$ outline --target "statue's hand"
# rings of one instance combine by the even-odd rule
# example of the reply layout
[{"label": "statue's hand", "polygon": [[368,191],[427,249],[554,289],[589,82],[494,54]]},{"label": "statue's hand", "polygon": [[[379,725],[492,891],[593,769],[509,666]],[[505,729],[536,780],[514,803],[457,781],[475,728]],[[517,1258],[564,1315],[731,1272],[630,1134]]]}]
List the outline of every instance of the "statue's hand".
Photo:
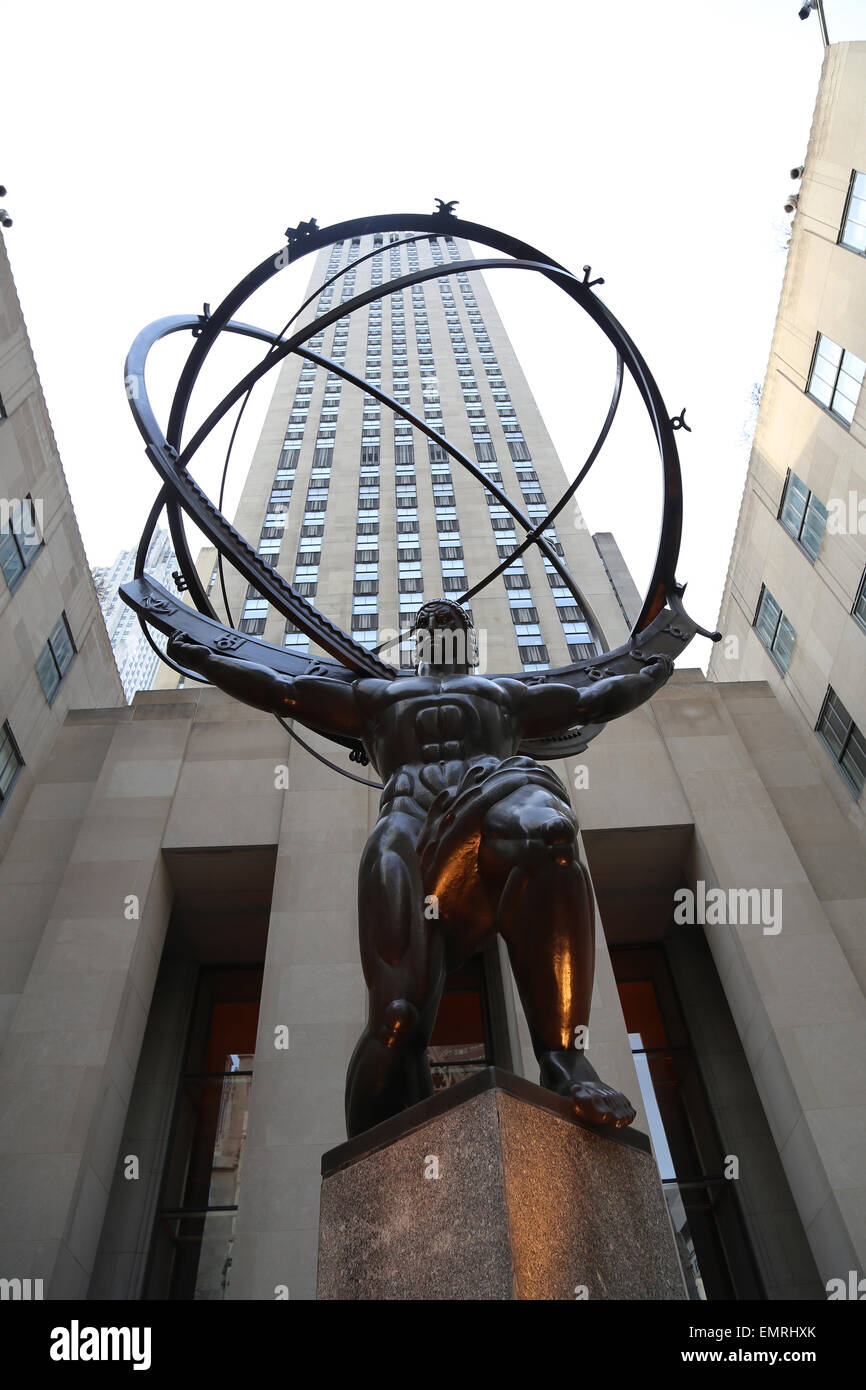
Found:
[{"label": "statue's hand", "polygon": [[184,633],[179,632],[172,635],[167,644],[167,655],[181,665],[191,669],[197,669],[206,664],[211,655],[207,648]]},{"label": "statue's hand", "polygon": [[666,655],[657,655],[642,667],[641,674],[647,677],[658,687],[666,683],[674,671],[674,661]]}]

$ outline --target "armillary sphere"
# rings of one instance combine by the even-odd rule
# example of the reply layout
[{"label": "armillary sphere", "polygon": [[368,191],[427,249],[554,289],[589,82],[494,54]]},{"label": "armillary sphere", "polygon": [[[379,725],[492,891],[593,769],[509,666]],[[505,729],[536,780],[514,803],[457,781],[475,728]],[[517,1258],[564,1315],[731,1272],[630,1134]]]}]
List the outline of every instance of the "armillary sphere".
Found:
[{"label": "armillary sphere", "polygon": [[[697,633],[717,641],[720,635],[700,627],[686,614],[675,574],[682,529],[682,482],[674,431],[686,427],[683,414],[670,418],[656,383],[637,347],[595,292],[588,266],[580,278],[527,243],[494,229],[455,217],[452,204],[440,203],[434,215],[400,214],[353,219],[319,229],[314,219],[286,232],[288,244],[268,257],[237,284],[214,311],[161,318],[141,331],[132,345],[125,367],[128,402],[162,484],[141,538],[133,580],[120,588],[123,599],[137,612],[144,633],[163,659],[183,676],[198,679],[169,658],[154,642],[151,627],[169,637],[181,631],[209,649],[265,664],[284,675],[315,675],[349,683],[364,675],[393,678],[397,673],[377,652],[362,646],[320,612],[246,542],[194,479],[189,466],[214,428],[238,402],[242,411],[255,384],[292,354],[316,364],[378,400],[438,445],[502,504],[525,534],[513,551],[457,601],[469,601],[533,545],[537,546],[578,602],[605,649],[604,634],[559,552],[545,534],[586,477],[608,436],[620,399],[624,370],[628,370],[648,411],[659,452],[663,481],[663,507],[657,554],[647,593],[626,644],[602,654],[542,673],[508,672],[511,679],[533,684],[548,680],[584,686],[591,681],[636,670],[655,655],[678,656]],[[607,413],[593,448],[574,479],[542,521],[535,523],[461,450],[402,403],[305,344],[337,320],[415,284],[468,271],[520,270],[542,275],[577,303],[609,338],[616,352],[615,382]],[[405,232],[400,245],[438,236],[458,237],[499,254],[420,268],[368,288],[292,332],[293,323],[323,290],[346,273],[347,266],[324,282],[278,334],[246,323],[235,317],[250,297],[283,268],[338,241],[379,233]],[[194,565],[184,525],[186,515],[218,550],[221,577],[224,556],[258,593],[330,656],[322,659],[278,647],[224,625],[217,616]],[[238,334],[268,345],[262,360],[234,385],[193,432],[186,428],[189,399],[210,352],[222,333]],[[177,383],[165,432],[158,423],[147,393],[144,370],[154,344],[178,332],[192,332],[194,341]],[[192,599],[193,609],[146,574],[147,549],[164,508],[178,561],[177,586]],[[581,753],[604,724],[571,728],[552,738],[527,740],[520,750],[541,761]],[[368,761],[355,739],[325,735],[349,748],[353,762]],[[351,263],[355,266],[391,250],[385,244]]]}]

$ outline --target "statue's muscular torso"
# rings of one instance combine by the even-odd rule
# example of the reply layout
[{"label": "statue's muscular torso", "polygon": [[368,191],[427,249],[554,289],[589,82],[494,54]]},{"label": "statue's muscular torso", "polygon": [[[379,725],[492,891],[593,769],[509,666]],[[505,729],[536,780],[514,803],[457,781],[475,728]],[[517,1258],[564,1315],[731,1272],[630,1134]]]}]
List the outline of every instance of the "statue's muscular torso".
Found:
[{"label": "statue's muscular torso", "polygon": [[400,809],[425,813],[433,797],[445,787],[457,785],[470,765],[484,758],[506,759],[515,753],[524,733],[515,712],[515,700],[505,685],[469,673],[439,677],[415,675],[390,681],[360,680],[355,687],[359,704],[365,716],[364,744],[383,781],[382,813]]},{"label": "statue's muscular torso", "polygon": [[523,740],[544,737],[567,728],[616,718],[643,702],[669,677],[673,665],[667,657],[655,657],[638,672],[604,678],[582,689],[550,678],[536,685],[505,676],[493,681],[464,669],[397,677],[391,680],[361,678],[351,683],[315,676],[285,677],[265,665],[216,654],[182,634],[174,635],[168,653],[185,667],[202,670],[212,682],[253,706],[299,720],[314,730],[360,739],[384,783],[381,814],[400,809],[424,819],[434,797],[446,787],[457,787],[472,766],[484,761],[492,767],[514,756]]}]

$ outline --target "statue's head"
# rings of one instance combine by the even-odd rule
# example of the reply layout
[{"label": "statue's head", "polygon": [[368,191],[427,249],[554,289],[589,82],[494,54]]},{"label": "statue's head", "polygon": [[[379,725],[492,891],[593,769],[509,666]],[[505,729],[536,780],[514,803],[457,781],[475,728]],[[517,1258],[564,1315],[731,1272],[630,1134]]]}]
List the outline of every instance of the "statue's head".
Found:
[{"label": "statue's head", "polygon": [[440,598],[421,605],[411,631],[415,641],[415,668],[418,672],[444,668],[468,671],[478,664],[477,644],[471,615],[455,601],[445,598]]}]

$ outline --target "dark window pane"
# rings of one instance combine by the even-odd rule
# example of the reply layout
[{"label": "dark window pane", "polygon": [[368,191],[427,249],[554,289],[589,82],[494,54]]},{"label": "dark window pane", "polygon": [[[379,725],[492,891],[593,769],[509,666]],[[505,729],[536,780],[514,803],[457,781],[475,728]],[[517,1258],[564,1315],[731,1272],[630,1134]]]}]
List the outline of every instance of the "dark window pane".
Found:
[{"label": "dark window pane", "polygon": [[760,640],[765,647],[771,648],[775,638],[781,612],[780,607],[768,590],[764,589],[762,593],[754,625]]},{"label": "dark window pane", "polygon": [[840,756],[851,725],[851,720],[844,706],[832,690],[829,694],[817,729],[838,760]]},{"label": "dark window pane", "polygon": [[57,623],[49,638],[50,645],[61,676],[67,670],[74,656],[74,649],[66,620],[65,613]]},{"label": "dark window pane", "polygon": [[47,642],[36,662],[36,671],[46,698],[51,704],[60,682],[60,678],[54,658]]},{"label": "dark window pane", "polygon": [[783,671],[787,671],[791,657],[796,634],[791,624],[786,617],[782,614],[773,648],[773,653],[779,665]]},{"label": "dark window pane", "polygon": [[6,797],[17,774],[23,763],[8,724],[4,723],[2,727],[2,739],[0,739],[0,801]]},{"label": "dark window pane", "polygon": [[866,778],[866,738],[855,724],[852,729],[850,738],[841,760],[841,763],[857,790],[858,795],[862,792]]},{"label": "dark window pane", "polygon": [[24,571],[25,567],[16,539],[11,533],[5,533],[0,538],[0,565],[7,583],[11,589]]},{"label": "dark window pane", "polygon": [[808,490],[805,485],[793,472],[788,478],[784,493],[780,515],[781,523],[794,538],[799,538],[800,529],[804,518],[808,494]]},{"label": "dark window pane", "polygon": [[813,560],[817,558],[827,519],[827,509],[814,496],[810,494],[803,525],[800,540],[803,547]]}]

